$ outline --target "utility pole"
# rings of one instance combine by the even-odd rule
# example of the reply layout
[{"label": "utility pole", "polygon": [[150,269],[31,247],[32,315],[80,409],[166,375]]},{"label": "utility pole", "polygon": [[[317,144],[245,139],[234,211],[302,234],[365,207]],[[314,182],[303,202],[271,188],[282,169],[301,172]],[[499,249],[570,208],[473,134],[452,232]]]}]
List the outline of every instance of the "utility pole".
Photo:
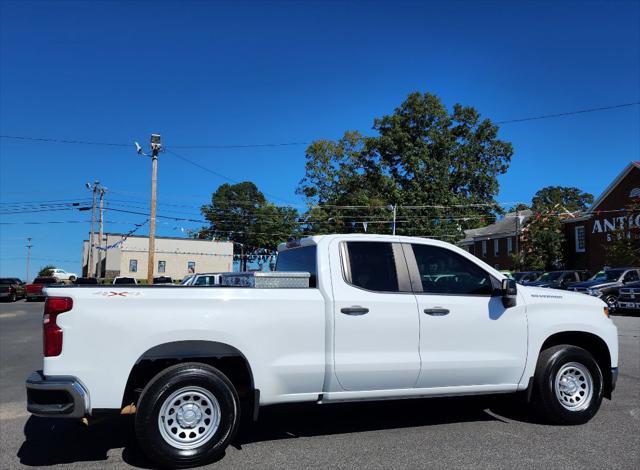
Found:
[{"label": "utility pole", "polygon": [[[161,136],[158,134],[152,134],[150,140],[152,164],[151,195],[151,203],[150,216],[148,259],[147,282],[149,285],[153,284],[153,278],[155,259],[155,237],[156,215],[156,201],[157,179],[157,161],[158,155],[162,149],[161,144]],[[142,148],[136,141],[135,145],[138,154],[144,156],[150,156],[143,152]]]},{"label": "utility pole", "polygon": [[396,235],[396,224],[397,208],[397,204],[393,204],[395,205],[390,205],[389,204],[388,209],[393,212],[392,235]]},{"label": "utility pole", "polygon": [[96,212],[96,194],[99,188],[100,182],[96,180],[93,184],[86,183],[86,188],[92,191],[92,211],[89,240],[88,253],[87,277],[93,277],[94,270],[93,261],[94,235],[94,228]]},{"label": "utility pole", "polygon": [[102,186],[99,190],[99,230],[98,253],[98,257],[97,270],[96,277],[101,278],[102,276],[102,266],[103,252],[102,248],[103,236],[104,224],[103,220],[104,200],[104,196],[107,191],[107,189]]},{"label": "utility pole", "polygon": [[30,273],[30,259],[31,249],[33,246],[31,242],[32,238],[31,237],[27,237],[27,243],[26,247],[27,249],[26,270],[26,277],[25,282],[29,283]]}]

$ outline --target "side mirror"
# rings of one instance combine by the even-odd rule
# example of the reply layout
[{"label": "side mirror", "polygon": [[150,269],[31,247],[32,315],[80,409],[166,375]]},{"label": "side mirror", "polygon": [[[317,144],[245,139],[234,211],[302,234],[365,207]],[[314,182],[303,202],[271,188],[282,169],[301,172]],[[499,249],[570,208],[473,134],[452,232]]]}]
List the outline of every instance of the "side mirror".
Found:
[{"label": "side mirror", "polygon": [[516,306],[517,300],[517,285],[515,280],[509,279],[502,279],[502,303],[505,308],[510,308]]}]

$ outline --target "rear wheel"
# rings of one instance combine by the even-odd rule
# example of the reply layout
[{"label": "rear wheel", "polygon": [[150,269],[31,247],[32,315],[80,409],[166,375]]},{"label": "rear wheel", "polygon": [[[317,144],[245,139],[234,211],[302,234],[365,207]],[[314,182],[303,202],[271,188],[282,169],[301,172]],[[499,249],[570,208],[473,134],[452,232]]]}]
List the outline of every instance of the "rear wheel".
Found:
[{"label": "rear wheel", "polygon": [[591,354],[587,351],[579,347],[568,345],[560,345],[543,350],[539,358],[534,379],[533,405],[543,419],[551,423],[568,425],[586,423],[595,415],[601,405],[603,389],[603,377],[599,366]]},{"label": "rear wheel", "polygon": [[183,468],[206,464],[222,454],[237,430],[240,417],[239,400],[234,386],[222,372],[208,365],[196,363],[186,363],[171,367],[158,374],[147,386],[142,393],[138,402],[135,423],[137,437],[143,452],[157,464],[164,467]]}]

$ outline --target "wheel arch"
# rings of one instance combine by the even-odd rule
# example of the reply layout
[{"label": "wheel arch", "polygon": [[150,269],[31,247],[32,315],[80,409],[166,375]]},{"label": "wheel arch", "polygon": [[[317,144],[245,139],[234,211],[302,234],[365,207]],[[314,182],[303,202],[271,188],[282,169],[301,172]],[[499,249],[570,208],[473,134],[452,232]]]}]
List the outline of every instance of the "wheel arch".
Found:
[{"label": "wheel arch", "polygon": [[613,389],[611,373],[611,354],[608,346],[605,340],[599,336],[593,333],[581,331],[565,331],[553,334],[546,338],[538,352],[538,358],[542,351],[551,347],[564,344],[580,347],[591,353],[598,364],[602,372],[604,385],[603,395],[610,400]]},{"label": "wheel arch", "polygon": [[122,407],[137,403],[140,393],[156,374],[173,365],[185,362],[199,362],[215,367],[225,374],[234,385],[241,399],[259,401],[258,392],[255,387],[253,373],[249,362],[243,353],[233,346],[225,343],[205,340],[185,340],[159,344],[145,351],[136,361],[129,373],[122,399]]}]

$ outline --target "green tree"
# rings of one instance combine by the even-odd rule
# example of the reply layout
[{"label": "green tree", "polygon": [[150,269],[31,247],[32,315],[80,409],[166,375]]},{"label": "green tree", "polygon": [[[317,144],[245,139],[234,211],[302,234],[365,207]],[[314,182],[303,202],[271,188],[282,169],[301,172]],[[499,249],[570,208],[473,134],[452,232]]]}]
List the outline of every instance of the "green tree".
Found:
[{"label": "green tree", "polygon": [[522,250],[520,263],[523,268],[534,270],[544,270],[546,271],[556,269],[560,266],[563,253],[564,235],[562,223],[560,217],[555,213],[541,208],[539,211],[534,213],[527,221],[522,231],[521,238],[521,242]]},{"label": "green tree", "polygon": [[202,229],[197,236],[201,238],[216,238],[234,241],[234,254],[242,255],[241,260],[241,269],[245,271],[247,257],[263,255],[265,250],[272,251],[276,249],[278,244],[297,234],[299,227],[299,215],[296,209],[289,207],[279,207],[267,201],[263,194],[253,182],[244,182],[236,184],[223,184],[212,194],[211,203],[201,207],[202,215],[209,221],[209,226]]},{"label": "green tree", "polygon": [[307,197],[311,209],[305,215],[306,229],[315,233],[364,231],[366,222],[369,232],[390,233],[392,212],[388,206],[397,205],[397,234],[448,237],[453,240],[463,237],[463,229],[476,227],[494,219],[496,212],[502,212],[493,199],[499,188],[497,177],[506,172],[513,152],[511,144],[498,139],[498,127],[487,119],[482,119],[474,108],[456,104],[450,113],[436,95],[416,92],[411,94],[393,113],[374,120],[375,136],[363,137],[358,132],[346,132],[339,141],[317,140],[307,148],[306,172],[297,191]]},{"label": "green tree", "polygon": [[562,265],[563,251],[565,240],[562,219],[571,216],[572,213],[585,210],[593,201],[592,195],[574,187],[549,186],[538,190],[532,199],[532,207],[533,215],[526,221],[521,238],[522,253],[519,261],[525,269],[546,270],[556,269]]},{"label": "green tree", "polygon": [[38,273],[37,277],[47,277],[52,276],[54,268],[55,270],[57,266],[51,265],[46,265],[42,267]]},{"label": "green tree", "polygon": [[592,194],[587,193],[575,187],[549,186],[538,191],[534,196],[532,200],[532,206],[537,208],[554,209],[561,211],[573,212],[586,210],[593,202],[594,198]]}]

